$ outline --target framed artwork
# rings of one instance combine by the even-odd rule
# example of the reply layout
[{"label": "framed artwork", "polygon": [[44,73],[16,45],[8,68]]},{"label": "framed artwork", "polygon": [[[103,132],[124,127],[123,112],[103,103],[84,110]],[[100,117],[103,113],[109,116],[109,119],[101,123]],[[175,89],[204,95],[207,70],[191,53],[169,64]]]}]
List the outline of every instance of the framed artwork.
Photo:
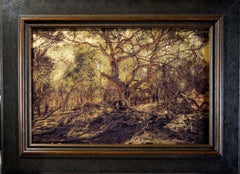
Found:
[{"label": "framed artwork", "polygon": [[172,16],[166,17],[154,15],[150,16],[145,15],[139,16],[130,15],[126,16],[116,15],[90,15],[88,16],[23,16],[19,18],[19,75],[19,106],[20,110],[19,119],[20,141],[19,146],[21,155],[34,154],[59,154],[96,155],[105,154],[109,155],[164,154],[220,154],[221,94],[221,63],[222,20],[220,16]]},{"label": "framed artwork", "polygon": [[240,156],[239,87],[239,53],[240,39],[239,0],[204,0],[200,1],[192,0],[141,0],[137,1],[127,0],[67,0],[20,0],[1,0],[0,32],[2,75],[1,117],[0,122],[2,166],[0,173],[8,174],[21,173],[27,174],[38,173],[44,174],[83,173],[223,173],[234,174],[239,173]]}]

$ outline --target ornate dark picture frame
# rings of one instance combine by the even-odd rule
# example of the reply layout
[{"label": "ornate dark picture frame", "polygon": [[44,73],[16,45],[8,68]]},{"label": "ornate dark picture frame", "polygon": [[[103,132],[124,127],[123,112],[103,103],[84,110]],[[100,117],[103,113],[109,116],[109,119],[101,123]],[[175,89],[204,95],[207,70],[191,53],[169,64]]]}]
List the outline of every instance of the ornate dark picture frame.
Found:
[{"label": "ornate dark picture frame", "polygon": [[[234,0],[162,0],[78,0],[20,0],[1,0],[1,17],[0,24],[2,73],[1,136],[2,173],[18,174],[44,173],[42,174],[56,173],[221,173],[236,174],[240,172],[240,141],[239,96],[240,34],[240,0]],[[92,145],[83,148],[78,145],[74,146],[43,146],[42,142],[39,146],[33,146],[29,141],[29,111],[30,107],[28,98],[29,94],[29,68],[27,60],[31,54],[28,49],[31,43],[29,29],[38,24],[47,28],[51,25],[60,26],[72,23],[79,25],[80,21],[79,16],[84,17],[84,23],[103,23],[107,24],[114,23],[133,23],[137,19],[140,23],[149,24],[159,23],[184,25],[191,23],[200,24],[211,24],[216,30],[212,30],[213,37],[217,40],[212,40],[212,50],[217,58],[219,54],[221,59],[211,59],[217,62],[211,62],[213,72],[210,79],[212,87],[212,124],[212,142],[209,147],[196,145],[181,146],[154,147],[150,144],[145,146],[126,147],[109,145],[104,147]],[[114,16],[129,16],[129,19],[120,18],[116,20]],[[88,16],[94,16],[95,19],[90,20]],[[48,109],[42,108],[41,113]],[[75,21],[71,18],[75,16]]]},{"label": "ornate dark picture frame", "polygon": [[[21,155],[46,154],[56,154],[61,155],[65,154],[78,155],[152,155],[168,154],[177,155],[195,154],[216,155],[220,154],[221,148],[221,120],[222,116],[221,100],[222,96],[221,89],[221,80],[222,72],[221,68],[222,46],[222,18],[219,16],[176,16],[144,15],[140,16],[128,15],[89,15],[87,16],[21,16],[19,19],[19,110],[19,147]],[[203,131],[208,132],[206,136],[208,141],[204,143],[162,144],[128,144],[130,145],[112,143],[108,144],[88,143],[65,143],[59,140],[54,143],[49,140],[45,143],[38,143],[51,133],[52,127],[48,129],[43,127],[43,132],[37,133],[39,142],[35,143],[34,125],[33,121],[37,114],[37,111],[34,111],[34,102],[33,91],[36,92],[33,83],[37,85],[37,81],[34,81],[34,66],[33,59],[35,59],[33,51],[33,31],[64,30],[68,29],[76,30],[80,27],[89,29],[96,28],[101,30],[107,28],[113,29],[120,28],[143,28],[143,31],[155,27],[175,29],[176,32],[187,31],[201,30],[205,29],[209,38],[208,45],[209,56],[208,73],[205,73],[208,84],[207,91],[209,95],[209,105],[207,111],[207,125]],[[59,109],[51,108],[45,104],[45,112],[42,116],[38,110],[39,118],[47,119],[46,115],[52,114]],[[85,116],[90,107],[84,108],[77,114],[75,109],[73,112],[73,106],[66,112],[61,112],[61,116],[67,112],[70,116],[83,114],[83,109]],[[197,111],[201,110],[194,98],[186,99],[186,97],[174,97],[186,100],[190,103],[190,99],[195,102],[195,107],[198,106]],[[185,95],[183,91],[176,90],[177,95]],[[204,113],[201,111],[195,118],[201,117]],[[170,122],[170,118],[157,120],[159,122],[167,120]],[[114,105],[116,112],[120,112],[121,110]],[[155,117],[159,117],[163,114],[155,114]],[[175,100],[173,105],[180,105]],[[179,55],[180,51],[171,54]],[[41,130],[42,122],[41,120],[39,130]],[[160,107],[167,107],[168,103]],[[184,116],[189,120],[188,116],[186,113]],[[177,88],[181,85],[176,83]],[[122,53],[126,57],[127,53]],[[206,83],[206,81],[201,81],[202,83]],[[155,103],[152,100],[150,104]],[[52,113],[48,110],[54,110]],[[91,124],[96,121],[92,120]],[[198,87],[202,85],[198,83]],[[85,107],[82,103],[81,107]],[[140,65],[135,71],[139,69]],[[57,126],[54,130],[59,128]],[[181,108],[183,111],[185,108]],[[54,139],[52,136],[50,139]],[[199,139],[202,137],[196,137]]]}]

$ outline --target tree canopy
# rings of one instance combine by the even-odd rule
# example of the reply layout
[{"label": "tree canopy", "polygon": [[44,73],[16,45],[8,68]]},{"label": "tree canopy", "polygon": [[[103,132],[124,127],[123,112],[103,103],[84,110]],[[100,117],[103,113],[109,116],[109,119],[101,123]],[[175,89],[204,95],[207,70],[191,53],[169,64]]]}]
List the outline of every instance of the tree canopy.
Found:
[{"label": "tree canopy", "polygon": [[68,118],[58,124],[66,124],[76,117],[84,117],[86,120],[88,115],[94,115],[99,117],[103,115],[113,116],[124,111],[125,116],[130,115],[134,113],[143,117],[151,118],[156,115],[159,119],[165,114],[169,118],[181,114],[190,114],[201,111],[209,113],[209,74],[210,52],[209,29],[201,28],[155,27],[83,27],[81,28],[37,29],[33,29],[32,40],[32,87],[33,121],[45,120],[51,116],[64,117],[64,115],[71,114]]}]

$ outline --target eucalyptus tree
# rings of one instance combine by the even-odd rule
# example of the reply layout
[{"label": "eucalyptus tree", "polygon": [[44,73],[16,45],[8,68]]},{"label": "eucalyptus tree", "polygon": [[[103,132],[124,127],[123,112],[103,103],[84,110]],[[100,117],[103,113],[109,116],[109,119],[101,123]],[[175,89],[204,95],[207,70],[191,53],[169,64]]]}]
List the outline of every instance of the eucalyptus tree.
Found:
[{"label": "eucalyptus tree", "polygon": [[49,109],[48,97],[51,89],[51,81],[50,76],[55,67],[54,66],[54,62],[47,54],[48,49],[52,47],[55,44],[59,43],[63,38],[63,37],[62,33],[54,30],[33,30],[32,41],[32,57],[31,61],[32,77],[32,86],[33,94],[32,98],[33,104],[33,109],[37,116],[43,115],[47,113]]},{"label": "eucalyptus tree", "polygon": [[102,66],[100,76],[108,83],[102,84],[104,89],[115,91],[112,93],[116,100],[121,100],[128,108],[133,102],[131,100],[136,99],[139,94],[149,100],[163,100],[167,103],[172,98],[180,92],[185,92],[191,88],[197,88],[198,84],[193,87],[193,83],[200,80],[194,67],[199,67],[198,69],[204,74],[206,70],[202,70],[207,66],[206,59],[207,59],[203,52],[208,42],[208,31],[204,30],[192,30],[168,28],[89,28],[70,30],[65,33],[65,40],[72,43],[75,47],[83,45],[96,52],[98,63],[96,66]]}]

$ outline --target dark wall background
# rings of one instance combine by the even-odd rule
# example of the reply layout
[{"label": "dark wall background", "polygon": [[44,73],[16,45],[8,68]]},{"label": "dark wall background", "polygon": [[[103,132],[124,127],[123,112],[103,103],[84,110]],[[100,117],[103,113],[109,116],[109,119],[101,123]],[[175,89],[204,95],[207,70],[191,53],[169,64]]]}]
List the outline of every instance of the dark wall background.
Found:
[{"label": "dark wall background", "polygon": [[224,110],[223,114],[224,118],[224,132],[223,136],[224,142],[223,147],[223,153],[228,162],[233,166],[240,172],[240,146],[239,129],[240,125],[239,110],[239,75],[240,41],[240,37],[239,33],[240,29],[240,22],[239,18],[240,12],[240,5],[239,1],[229,7],[225,15],[224,22],[225,23],[224,34],[225,39],[224,40],[224,89]]},{"label": "dark wall background", "polygon": [[[240,173],[240,132],[239,127],[240,123],[239,114],[239,79],[240,37],[239,33],[240,29],[240,0],[139,0],[2,0],[2,10],[3,38],[2,42],[3,46],[3,100],[2,129],[4,134],[2,143],[4,173],[36,173],[53,172],[84,173],[88,172],[92,173],[101,172],[105,173],[109,172],[136,173],[222,173]],[[224,16],[224,33],[223,84],[222,88],[224,89],[222,108],[223,106],[223,152],[222,157],[199,157],[193,156],[189,157],[165,156],[150,159],[144,158],[81,158],[63,157],[59,158],[55,157],[20,158],[18,154],[18,19],[19,15],[49,15],[80,14],[173,14],[183,14],[187,15],[194,14],[206,15],[207,14],[219,14]]]}]

